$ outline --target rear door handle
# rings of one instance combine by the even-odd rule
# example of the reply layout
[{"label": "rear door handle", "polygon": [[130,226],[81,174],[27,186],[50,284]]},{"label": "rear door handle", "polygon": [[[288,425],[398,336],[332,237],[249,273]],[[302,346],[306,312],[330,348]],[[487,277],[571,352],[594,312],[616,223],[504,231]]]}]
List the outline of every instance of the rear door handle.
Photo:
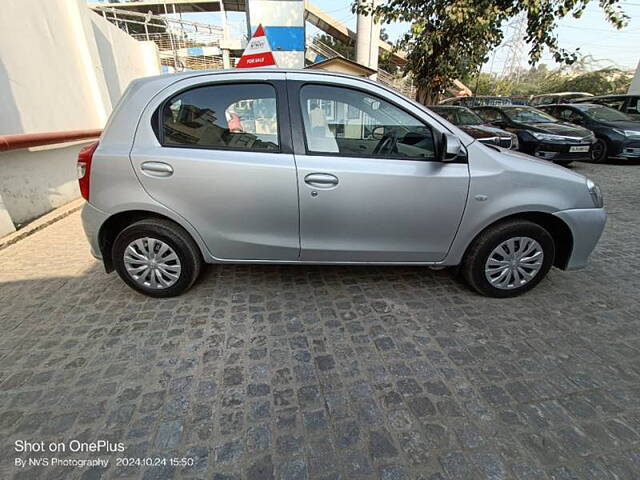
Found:
[{"label": "rear door handle", "polygon": [[162,177],[167,177],[172,175],[174,171],[172,166],[166,163],[162,162],[144,162],[141,166],[141,170],[146,174],[151,176]]},{"label": "rear door handle", "polygon": [[337,177],[331,174],[323,173],[313,173],[306,175],[304,179],[306,184],[316,188],[320,188],[329,189],[337,186],[339,182]]}]

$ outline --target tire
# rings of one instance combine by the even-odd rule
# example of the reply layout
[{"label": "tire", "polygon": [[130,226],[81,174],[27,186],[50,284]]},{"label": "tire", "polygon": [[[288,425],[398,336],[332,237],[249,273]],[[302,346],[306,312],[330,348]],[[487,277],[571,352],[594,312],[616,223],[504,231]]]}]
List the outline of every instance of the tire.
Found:
[{"label": "tire", "polygon": [[601,139],[597,139],[596,143],[592,146],[592,163],[602,163],[606,161],[608,157],[608,146],[605,140]]},{"label": "tire", "polygon": [[[162,219],[149,218],[135,222],[124,229],[117,235],[112,248],[112,259],[114,267],[124,282],[135,290],[151,297],[162,298],[180,295],[189,289],[199,276],[203,262],[199,249],[189,234],[173,222]],[[134,272],[143,269],[137,280]],[[147,254],[151,250],[153,254]]]},{"label": "tire", "polygon": [[[480,234],[472,243],[468,249],[461,266],[461,272],[463,277],[470,286],[478,292],[486,296],[498,298],[513,297],[524,293],[532,289],[545,277],[553,263],[555,254],[555,247],[553,239],[545,229],[536,223],[524,220],[508,220],[491,227]],[[500,251],[493,257],[494,251],[504,242],[523,237],[529,240],[514,240],[515,253],[521,247],[525,254],[530,246],[535,249],[531,252],[540,251],[542,254],[542,262],[530,261],[532,253],[526,254],[523,258],[527,259],[516,272],[524,280],[525,276],[521,271],[534,276],[525,283],[519,286],[512,272],[506,272],[505,276],[507,285],[500,287],[490,282],[485,272],[490,256],[494,258],[492,263],[496,269],[513,271],[513,268],[506,257],[501,257],[505,260],[495,260],[500,258]],[[489,276],[496,278],[500,276],[497,270]],[[534,275],[534,266],[541,263]]]}]

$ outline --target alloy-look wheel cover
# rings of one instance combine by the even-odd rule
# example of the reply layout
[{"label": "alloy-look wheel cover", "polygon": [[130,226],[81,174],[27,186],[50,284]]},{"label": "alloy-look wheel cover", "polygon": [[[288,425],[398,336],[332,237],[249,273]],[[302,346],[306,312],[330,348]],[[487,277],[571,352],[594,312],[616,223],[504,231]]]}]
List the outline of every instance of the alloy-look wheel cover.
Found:
[{"label": "alloy-look wheel cover", "polygon": [[544,253],[540,244],[534,239],[527,237],[514,237],[500,243],[490,254],[485,265],[485,277],[492,286],[499,289],[508,290],[521,287],[529,283],[538,274],[542,267],[544,259]]},{"label": "alloy-look wheel cover", "polygon": [[156,289],[165,289],[171,287],[180,279],[181,265],[178,255],[168,244],[158,239],[150,237],[143,237],[133,241],[126,247],[123,260],[127,272],[134,281],[144,287]]}]

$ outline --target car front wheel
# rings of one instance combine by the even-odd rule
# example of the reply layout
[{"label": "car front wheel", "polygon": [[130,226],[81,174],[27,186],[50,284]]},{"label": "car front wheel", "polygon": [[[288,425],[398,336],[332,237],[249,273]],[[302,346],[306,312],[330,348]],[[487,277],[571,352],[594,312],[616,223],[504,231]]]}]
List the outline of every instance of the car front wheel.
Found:
[{"label": "car front wheel", "polygon": [[536,223],[524,220],[510,220],[491,227],[474,240],[463,260],[461,272],[468,284],[478,292],[487,296],[501,298],[517,296],[533,288],[545,277],[553,263],[555,252],[553,239],[545,229]]},{"label": "car front wheel", "polygon": [[595,163],[601,163],[606,161],[608,153],[608,147],[606,142],[602,139],[598,139],[594,145],[593,143],[592,152],[592,161]]},{"label": "car front wheel", "polygon": [[112,252],[114,266],[120,277],[132,288],[150,297],[169,297],[178,295],[189,289],[198,277],[202,264],[202,259],[198,248],[187,232],[172,222],[166,220],[153,218],[139,221],[132,224],[119,233],[114,242]]}]

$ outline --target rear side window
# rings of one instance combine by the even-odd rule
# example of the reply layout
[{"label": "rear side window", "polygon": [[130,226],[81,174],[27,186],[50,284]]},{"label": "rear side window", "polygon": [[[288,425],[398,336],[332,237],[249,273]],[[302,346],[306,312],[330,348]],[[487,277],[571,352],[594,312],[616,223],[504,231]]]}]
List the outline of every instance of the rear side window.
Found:
[{"label": "rear side window", "polygon": [[613,97],[615,98],[606,98],[600,99],[597,103],[604,105],[617,110],[622,110],[623,105],[624,103],[624,99]]},{"label": "rear side window", "polygon": [[634,98],[630,98],[626,109],[627,113],[636,114],[640,113],[640,97],[632,97]]},{"label": "rear side window", "polygon": [[503,120],[502,114],[498,110],[492,109],[478,109],[474,111],[484,120],[488,122],[500,121]]},{"label": "rear side window", "polygon": [[279,143],[275,87],[267,84],[225,84],[199,87],[182,92],[168,100],[162,108],[161,125],[161,142],[163,146],[260,151],[279,151]]},{"label": "rear side window", "polygon": [[572,109],[568,108],[563,108],[555,112],[555,114],[552,112],[547,112],[567,122],[573,123],[578,122],[582,119],[582,115]]}]

